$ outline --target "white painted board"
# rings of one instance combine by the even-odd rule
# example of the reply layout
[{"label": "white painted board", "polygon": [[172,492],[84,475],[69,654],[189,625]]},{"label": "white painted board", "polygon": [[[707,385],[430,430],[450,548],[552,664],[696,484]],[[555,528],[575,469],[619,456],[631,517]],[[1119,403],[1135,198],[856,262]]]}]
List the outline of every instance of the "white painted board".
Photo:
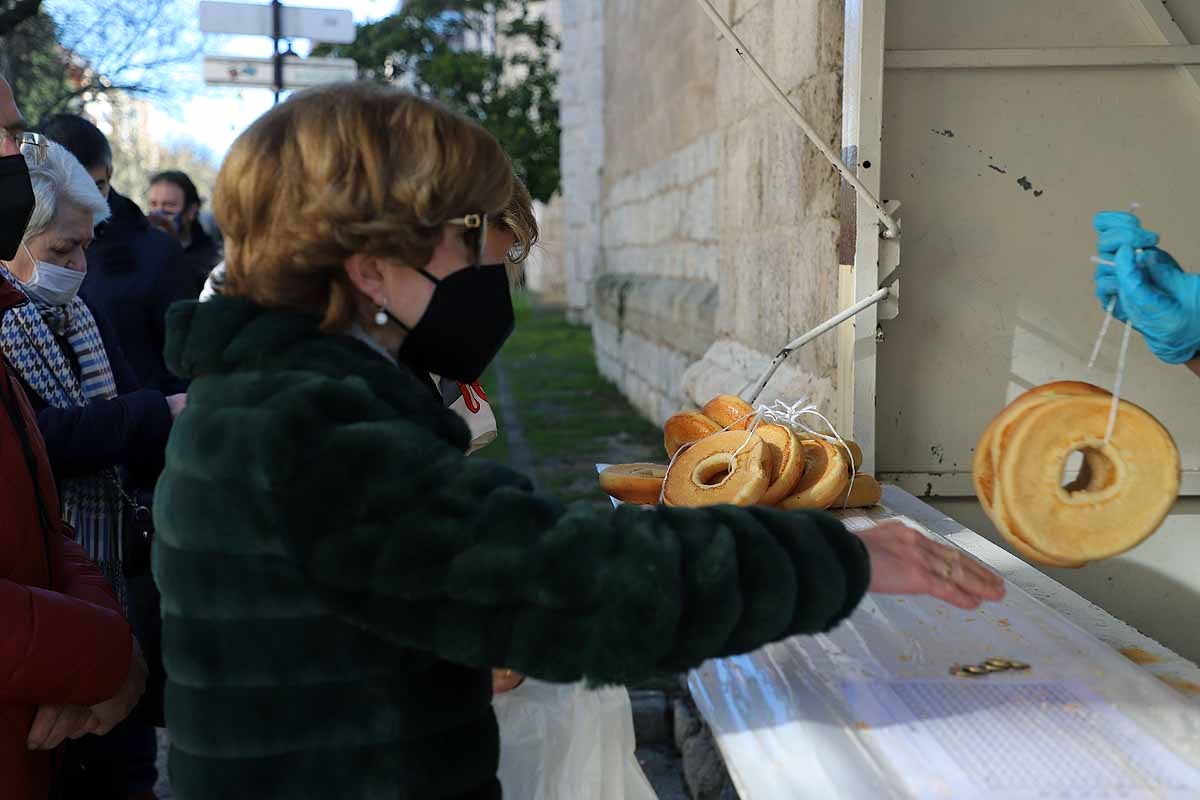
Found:
[{"label": "white painted board", "polygon": [[[877,345],[875,425],[878,475],[918,494],[970,497],[972,452],[986,423],[1018,393],[1053,379],[1086,379],[1111,389],[1121,335],[1115,325],[1092,375],[1085,366],[1103,316],[1092,293],[1093,213],[1139,202],[1145,225],[1163,234],[1163,244],[1188,270],[1200,271],[1200,146],[1200,87],[1184,66],[1124,66],[886,69],[882,101],[883,147],[878,163],[882,197],[903,203],[902,270],[905,289],[899,319],[882,321],[883,339]],[[968,53],[1015,48],[1037,51],[1182,45],[1180,28],[1164,32],[1153,21],[1172,23],[1173,13],[1199,37],[1200,13],[1186,0],[1156,0],[886,0],[886,50],[916,58],[925,51]],[[1153,412],[1173,434],[1183,455],[1183,494],[1200,494],[1200,385],[1189,371],[1160,364],[1135,335],[1124,383],[1124,396]]]},{"label": "white painted board", "polygon": [[[203,70],[205,82],[211,85],[222,85],[269,88],[274,86],[274,66],[271,58],[247,58],[220,56],[205,56]],[[356,80],[357,75],[357,63],[351,59],[341,58],[302,58],[286,57],[283,66],[283,81],[285,89],[302,89],[331,83]]]},{"label": "white painted board", "polygon": [[[352,11],[328,8],[309,8],[284,6],[281,12],[281,38],[306,38],[325,43],[353,43],[356,34]],[[273,13],[271,5],[202,1],[198,4],[200,30],[204,33],[273,36]]]}]

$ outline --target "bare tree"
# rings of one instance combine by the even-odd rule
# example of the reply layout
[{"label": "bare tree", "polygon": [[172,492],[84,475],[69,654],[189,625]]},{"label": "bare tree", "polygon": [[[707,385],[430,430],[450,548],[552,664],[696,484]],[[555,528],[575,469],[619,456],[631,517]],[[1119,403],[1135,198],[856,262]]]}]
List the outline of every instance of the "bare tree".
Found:
[{"label": "bare tree", "polygon": [[[115,92],[164,96],[174,94],[190,79],[187,70],[201,50],[201,39],[192,22],[190,9],[178,0],[107,0],[103,2],[79,2],[64,7],[52,17],[43,12],[30,16],[6,35],[0,51],[0,69],[11,77],[27,115],[34,119],[75,107],[80,101]],[[30,0],[6,0],[10,3]]]}]

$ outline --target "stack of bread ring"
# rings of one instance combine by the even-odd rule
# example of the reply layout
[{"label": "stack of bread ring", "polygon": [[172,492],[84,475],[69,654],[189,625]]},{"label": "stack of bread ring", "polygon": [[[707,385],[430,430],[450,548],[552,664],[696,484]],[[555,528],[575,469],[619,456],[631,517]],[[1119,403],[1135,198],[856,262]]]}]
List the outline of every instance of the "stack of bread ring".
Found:
[{"label": "stack of bread ring", "polygon": [[664,446],[671,465],[639,463],[609,466],[600,475],[601,488],[610,496],[627,503],[693,507],[721,504],[773,506],[786,509],[862,508],[879,504],[882,489],[873,476],[855,473],[862,463],[862,449],[848,440],[845,446],[819,438],[802,438],[787,426],[755,421],[756,410],[736,395],[719,395],[697,412],[682,412],[671,417],[664,425]]},{"label": "stack of bread ring", "polygon": [[[1112,398],[1104,389],[1082,382],[1058,381],[1026,391],[996,416],[983,432],[973,458],[973,479],[979,501],[1002,535],[1021,557],[1055,567],[1080,567],[1092,561],[1113,557],[1139,544],[1159,527],[1178,496],[1180,481],[1180,454],[1169,432],[1148,412],[1129,402],[1121,400],[1112,435],[1106,442]],[[1068,459],[1074,452],[1083,454],[1078,477],[1063,486]]]}]

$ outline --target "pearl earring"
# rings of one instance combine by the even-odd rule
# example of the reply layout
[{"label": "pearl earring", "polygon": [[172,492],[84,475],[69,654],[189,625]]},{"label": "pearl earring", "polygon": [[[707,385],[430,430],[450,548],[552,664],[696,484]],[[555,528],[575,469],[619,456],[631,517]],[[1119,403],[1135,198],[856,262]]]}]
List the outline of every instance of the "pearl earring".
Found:
[{"label": "pearl earring", "polygon": [[381,304],[373,318],[376,325],[381,327],[386,325],[389,320],[388,316],[383,306]]}]

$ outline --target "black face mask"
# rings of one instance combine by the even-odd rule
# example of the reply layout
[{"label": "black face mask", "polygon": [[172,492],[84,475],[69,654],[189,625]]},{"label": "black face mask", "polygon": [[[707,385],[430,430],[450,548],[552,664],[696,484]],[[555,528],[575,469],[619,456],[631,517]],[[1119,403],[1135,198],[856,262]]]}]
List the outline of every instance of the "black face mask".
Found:
[{"label": "black face mask", "polygon": [[0,260],[11,261],[16,255],[35,205],[35,199],[29,175],[27,164],[22,154],[0,157]]},{"label": "black face mask", "polygon": [[410,329],[387,311],[388,317],[405,329],[407,335],[399,351],[399,360],[417,370],[433,373],[457,382],[470,383],[477,381],[511,334],[515,323],[507,273],[503,264],[467,267],[441,280],[423,269],[417,270],[435,285],[434,293],[426,310],[416,326]]}]

